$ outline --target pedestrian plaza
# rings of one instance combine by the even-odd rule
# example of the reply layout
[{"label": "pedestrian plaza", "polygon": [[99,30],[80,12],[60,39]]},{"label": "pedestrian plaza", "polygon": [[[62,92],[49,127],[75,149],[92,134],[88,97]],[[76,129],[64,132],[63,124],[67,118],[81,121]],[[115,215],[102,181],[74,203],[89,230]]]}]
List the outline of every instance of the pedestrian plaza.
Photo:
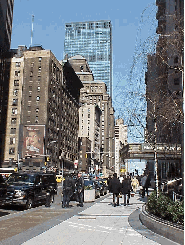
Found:
[{"label": "pedestrian plaza", "polygon": [[[146,245],[169,244],[167,245],[178,244],[171,241],[152,232],[144,227],[140,222],[138,217],[133,216],[134,212],[140,211],[142,207],[145,202],[147,197],[143,198],[142,199],[138,193],[134,195],[136,196],[130,198],[130,204],[126,206],[123,205],[123,198],[120,198],[120,205],[115,207],[112,204],[112,194],[107,194],[104,199],[99,202],[95,203],[90,207],[68,219],[64,220],[64,221],[48,230],[24,243],[24,245],[41,244],[50,244],[83,245],[115,244],[113,245],[129,244]],[[132,227],[137,223],[141,230],[139,231]],[[129,223],[129,219],[133,221]],[[144,230],[144,235],[142,234]]]}]

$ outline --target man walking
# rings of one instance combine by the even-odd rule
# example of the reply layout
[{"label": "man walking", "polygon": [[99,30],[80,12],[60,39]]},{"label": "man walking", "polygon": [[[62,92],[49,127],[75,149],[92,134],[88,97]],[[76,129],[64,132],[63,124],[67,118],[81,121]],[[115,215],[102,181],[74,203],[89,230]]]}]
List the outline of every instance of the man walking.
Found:
[{"label": "man walking", "polygon": [[148,189],[150,185],[150,177],[148,173],[147,175],[147,180],[146,178],[145,189],[148,197]]},{"label": "man walking", "polygon": [[146,183],[147,177],[145,173],[144,175],[141,179],[141,185],[143,189],[142,190],[142,198],[144,198],[145,194],[145,189],[146,185],[145,187]]},{"label": "man walking", "polygon": [[83,201],[84,193],[83,195],[84,191],[84,184],[82,176],[81,172],[80,174],[79,172],[77,177],[76,184],[76,198],[79,203],[79,206],[82,207],[83,207]]},{"label": "man walking", "polygon": [[63,197],[62,208],[63,208],[67,207],[68,209],[69,205],[70,199],[73,194],[74,190],[74,182],[71,176],[69,175],[71,174],[67,174],[67,176],[65,178],[63,185]]},{"label": "man walking", "polygon": [[131,186],[131,182],[129,177],[125,177],[122,182],[122,184],[121,191],[124,196],[124,205],[125,207],[127,203],[128,206],[129,202],[130,194]]},{"label": "man walking", "polygon": [[[118,178],[117,177],[117,173],[114,173],[113,175],[113,179],[110,180],[109,185],[109,189],[113,194],[113,204],[115,208],[117,204],[118,207],[119,205],[119,195],[121,187],[121,184]],[[115,202],[115,198],[117,198],[117,203]]]}]

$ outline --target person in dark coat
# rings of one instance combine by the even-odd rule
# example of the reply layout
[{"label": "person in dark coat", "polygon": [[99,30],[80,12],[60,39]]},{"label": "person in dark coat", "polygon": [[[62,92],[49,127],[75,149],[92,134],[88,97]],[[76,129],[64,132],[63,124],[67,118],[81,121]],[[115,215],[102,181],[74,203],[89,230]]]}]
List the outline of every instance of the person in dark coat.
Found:
[{"label": "person in dark coat", "polygon": [[111,182],[112,178],[110,175],[107,180],[107,184],[108,186],[109,192],[113,192],[109,189],[110,180]]},{"label": "person in dark coat", "polygon": [[63,197],[62,208],[63,208],[67,207],[68,209],[69,205],[70,199],[73,194],[75,186],[74,181],[70,175],[69,173],[65,178],[63,185]]},{"label": "person in dark coat", "polygon": [[150,178],[149,174],[147,174],[147,178],[145,184],[145,190],[147,194],[148,197],[148,189],[150,185]]},{"label": "person in dark coat", "polygon": [[145,194],[145,188],[147,177],[145,173],[144,175],[141,179],[141,185],[143,189],[142,190],[142,198],[144,198]]},{"label": "person in dark coat", "polygon": [[[117,177],[117,175],[115,172],[113,175],[113,179],[110,180],[109,185],[109,191],[113,193],[113,202],[114,208],[116,205],[119,206],[119,195],[121,187],[121,184]],[[117,198],[117,203],[115,203],[115,198]]]},{"label": "person in dark coat", "polygon": [[79,206],[82,207],[83,207],[83,203],[84,189],[84,182],[81,174],[79,172],[77,177],[76,184],[76,198],[79,203]]},{"label": "person in dark coat", "polygon": [[121,191],[121,192],[124,196],[124,206],[126,206],[126,203],[129,204],[130,193],[131,189],[131,182],[129,177],[125,177],[122,182]]}]

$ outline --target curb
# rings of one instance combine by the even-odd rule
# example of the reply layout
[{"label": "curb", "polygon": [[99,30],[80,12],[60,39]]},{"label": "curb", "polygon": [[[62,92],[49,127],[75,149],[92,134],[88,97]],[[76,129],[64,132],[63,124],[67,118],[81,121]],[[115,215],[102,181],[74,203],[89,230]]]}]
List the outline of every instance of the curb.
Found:
[{"label": "curb", "polygon": [[184,243],[184,230],[169,224],[169,223],[160,222],[160,218],[159,220],[156,216],[155,218],[150,215],[146,210],[146,205],[143,205],[142,211],[139,215],[139,218],[143,225],[145,226],[152,231],[175,242],[183,245]]}]

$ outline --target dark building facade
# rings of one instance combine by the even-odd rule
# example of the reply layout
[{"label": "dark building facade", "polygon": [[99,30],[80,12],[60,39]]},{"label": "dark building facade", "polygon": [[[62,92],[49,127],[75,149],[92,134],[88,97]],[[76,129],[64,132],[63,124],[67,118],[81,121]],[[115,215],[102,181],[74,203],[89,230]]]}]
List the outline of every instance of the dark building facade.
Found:
[{"label": "dark building facade", "polygon": [[[178,0],[158,0],[156,2],[158,9],[156,16],[158,22],[158,26],[156,31],[159,36],[156,48],[156,53],[152,55],[148,56],[148,69],[146,75],[146,87],[147,109],[147,126],[146,141],[153,144],[157,143],[161,143],[169,145],[174,145],[183,146],[183,116],[183,87],[184,53],[183,49],[184,41],[183,31],[184,27],[184,1]],[[166,159],[158,161],[158,168],[159,180],[181,176],[183,172],[181,168],[183,164],[182,159],[176,159],[175,156],[170,159]],[[149,170],[154,171],[154,166],[151,161],[149,165]]]},{"label": "dark building facade", "polygon": [[0,3],[0,159],[2,162],[3,158],[3,150],[5,142],[5,137],[6,123],[7,117],[6,119],[7,111],[7,105],[8,97],[9,85],[8,80],[9,82],[9,69],[10,71],[9,62],[7,65],[6,60],[10,47],[11,40],[12,26],[13,14],[13,10],[14,0],[1,0]]}]

